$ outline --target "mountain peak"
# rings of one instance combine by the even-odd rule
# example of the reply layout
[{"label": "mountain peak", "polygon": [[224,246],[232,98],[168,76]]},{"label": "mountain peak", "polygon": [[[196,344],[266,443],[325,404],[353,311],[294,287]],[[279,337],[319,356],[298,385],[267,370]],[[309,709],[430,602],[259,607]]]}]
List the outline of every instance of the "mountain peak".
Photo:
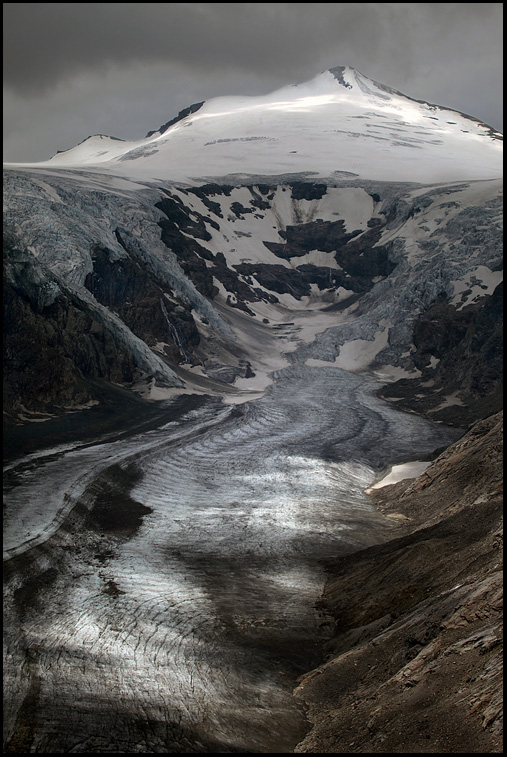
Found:
[{"label": "mountain peak", "polygon": [[139,141],[121,142],[102,137],[90,139],[78,146],[57,155],[47,162],[52,167],[78,168],[85,167],[132,178],[190,183],[229,180],[234,176],[260,177],[294,175],[330,180],[347,177],[381,181],[397,181],[427,183],[497,178],[502,174],[500,134],[476,119],[446,108],[415,99],[370,78],[350,66],[335,66],[320,73],[309,81],[288,85],[266,95],[217,97],[189,106],[158,129]]},{"label": "mountain peak", "polygon": [[326,73],[331,73],[335,79],[341,85],[347,89],[352,90],[356,89],[357,91],[369,96],[377,97],[386,101],[390,100],[392,96],[399,97],[416,102],[431,105],[424,101],[413,98],[389,86],[375,80],[365,75],[353,67],[347,66],[337,66],[332,68],[328,69]]}]

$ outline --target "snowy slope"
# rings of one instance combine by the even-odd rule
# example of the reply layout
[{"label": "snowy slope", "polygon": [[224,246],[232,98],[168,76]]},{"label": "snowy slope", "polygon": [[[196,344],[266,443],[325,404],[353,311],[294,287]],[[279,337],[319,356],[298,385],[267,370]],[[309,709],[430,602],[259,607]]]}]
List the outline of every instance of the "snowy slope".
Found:
[{"label": "snowy slope", "polygon": [[128,142],[101,135],[92,136],[79,145],[37,165],[55,168],[87,168],[129,177],[195,184],[230,176],[243,181],[250,177],[303,173],[315,179],[357,178],[384,181],[434,182],[498,178],[501,174],[501,135],[476,119],[442,107],[415,100],[370,79],[350,67],[337,67],[319,74],[311,81],[284,87],[266,96],[252,97],[219,97],[208,100],[200,107],[165,130],[155,132],[140,141]]}]

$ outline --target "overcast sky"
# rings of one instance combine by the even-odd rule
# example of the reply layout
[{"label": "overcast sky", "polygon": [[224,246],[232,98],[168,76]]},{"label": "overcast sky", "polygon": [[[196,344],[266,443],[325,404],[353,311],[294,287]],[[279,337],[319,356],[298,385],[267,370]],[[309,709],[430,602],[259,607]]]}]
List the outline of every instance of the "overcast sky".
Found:
[{"label": "overcast sky", "polygon": [[502,3],[297,3],[4,3],[4,160],[18,162],[42,161],[96,133],[132,140],[141,139],[191,104],[220,95],[263,95],[287,84],[309,80],[327,68],[349,64],[371,78],[402,91],[406,95],[459,110],[502,131]]}]

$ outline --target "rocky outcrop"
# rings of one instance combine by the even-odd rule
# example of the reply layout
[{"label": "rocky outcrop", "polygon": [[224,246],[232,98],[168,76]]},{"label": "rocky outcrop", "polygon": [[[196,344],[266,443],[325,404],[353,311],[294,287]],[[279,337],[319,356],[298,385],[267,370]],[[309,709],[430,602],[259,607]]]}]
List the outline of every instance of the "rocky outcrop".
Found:
[{"label": "rocky outcrop", "polygon": [[[376,282],[390,274],[397,265],[389,257],[390,245],[377,245],[386,220],[379,217],[371,219],[366,230],[357,229],[347,233],[344,220],[328,221],[318,220],[305,222],[301,214],[300,201],[317,201],[323,198],[329,188],[324,184],[293,182],[287,185],[293,205],[293,214],[298,223],[285,225],[278,231],[282,242],[263,241],[264,246],[277,257],[290,262],[292,267],[275,263],[243,262],[229,266],[222,252],[213,253],[201,243],[211,240],[210,229],[221,230],[217,219],[223,218],[220,204],[209,197],[214,196],[230,197],[234,186],[207,185],[187,191],[201,199],[210,213],[204,216],[186,206],[180,198],[171,197],[169,192],[156,206],[167,216],[159,222],[162,232],[162,240],[177,256],[184,271],[200,293],[214,300],[218,293],[216,281],[220,282],[229,294],[228,304],[254,315],[246,303],[262,301],[273,303],[279,302],[277,294],[291,294],[296,300],[310,295],[313,283],[321,290],[333,291],[342,287],[354,293],[363,293],[370,290]],[[274,200],[278,185],[253,185],[247,187],[250,196],[248,202],[230,201],[231,218],[243,221],[250,215],[258,219],[264,218],[262,211],[271,210],[277,214]],[[313,249],[329,255],[329,266],[304,263],[297,266],[297,259],[308,255]],[[248,231],[243,236],[252,236]]]},{"label": "rocky outcrop", "polygon": [[437,458],[419,478],[374,490],[373,498],[394,526],[394,539],[327,564],[329,575],[321,606],[335,618],[335,630],[326,647],[328,661],[302,678],[295,694],[309,705],[308,716],[314,727],[294,751],[316,753],[501,752],[502,710],[502,572],[502,412],[481,421]]},{"label": "rocky outcrop", "polygon": [[17,422],[21,419],[36,419],[48,412],[60,412],[95,400],[95,390],[91,382],[95,379],[105,379],[111,383],[130,384],[139,374],[134,359],[112,332],[76,297],[60,285],[25,252],[16,247],[9,235],[4,242],[4,280],[3,284],[4,328],[4,421]]},{"label": "rocky outcrop", "polygon": [[192,307],[174,295],[170,298],[166,296],[164,284],[158,280],[141,261],[137,261],[127,255],[123,258],[113,255],[110,250],[99,245],[95,245],[91,252],[94,271],[85,278],[85,286],[100,303],[117,313],[131,331],[152,347],[159,343],[164,345],[164,352],[173,363],[179,363],[187,360],[192,361],[190,353],[201,341],[191,313]]},{"label": "rocky outcrop", "polygon": [[158,130],[154,131],[149,131],[146,135],[145,139],[157,133],[162,134],[166,132],[171,126],[187,117],[188,116],[198,111],[204,103],[204,101],[202,101],[191,105],[181,110],[178,115],[161,126]]},{"label": "rocky outcrop", "polygon": [[415,348],[412,358],[421,375],[413,379],[403,379],[382,388],[380,395],[386,399],[396,398],[397,405],[405,409],[417,411],[435,420],[462,426],[469,424],[479,417],[484,417],[503,408],[503,284],[499,283],[492,294],[459,310],[442,295],[417,318],[413,331],[413,341]]},{"label": "rocky outcrop", "polygon": [[[235,301],[227,300],[230,306],[238,307],[253,316],[246,303],[260,300],[277,301],[271,296],[266,294],[258,287],[252,287],[239,278],[238,271],[228,267],[223,252],[212,253],[196,240],[208,241],[212,238],[206,224],[219,231],[219,225],[212,218],[193,213],[179,200],[167,197],[155,204],[167,217],[158,222],[162,230],[161,238],[164,243],[176,256],[185,274],[195,286],[198,292],[213,300],[219,292],[214,280],[219,281],[230,294],[234,296]],[[205,191],[197,194],[206,198]],[[228,187],[225,192],[231,192]],[[235,203],[230,208],[234,210]],[[196,221],[192,216],[198,216]],[[236,213],[240,213],[236,207]]]}]

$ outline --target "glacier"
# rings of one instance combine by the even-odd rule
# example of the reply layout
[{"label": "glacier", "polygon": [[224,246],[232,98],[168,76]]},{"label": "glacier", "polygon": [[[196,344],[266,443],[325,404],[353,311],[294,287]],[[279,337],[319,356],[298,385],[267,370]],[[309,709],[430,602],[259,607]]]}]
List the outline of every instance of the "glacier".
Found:
[{"label": "glacier", "polygon": [[[375,545],[396,534],[396,524],[376,510],[366,493],[395,466],[417,461],[416,469],[458,438],[478,413],[487,414],[497,401],[497,341],[502,258],[500,135],[471,117],[412,99],[345,66],[260,98],[217,98],[190,108],[137,143],[97,135],[43,163],[4,166],[5,283],[7,287],[6,412],[13,436],[23,428],[26,450],[6,454],[4,511],[6,751],[45,752],[292,752],[307,730],[304,714],[291,693],[297,677],[318,663],[333,621],[317,606],[325,578],[321,560]],[[86,433],[86,418],[101,418],[109,403],[125,408],[115,427],[97,421],[96,434]],[[30,437],[29,426],[41,428],[42,442]]]}]

